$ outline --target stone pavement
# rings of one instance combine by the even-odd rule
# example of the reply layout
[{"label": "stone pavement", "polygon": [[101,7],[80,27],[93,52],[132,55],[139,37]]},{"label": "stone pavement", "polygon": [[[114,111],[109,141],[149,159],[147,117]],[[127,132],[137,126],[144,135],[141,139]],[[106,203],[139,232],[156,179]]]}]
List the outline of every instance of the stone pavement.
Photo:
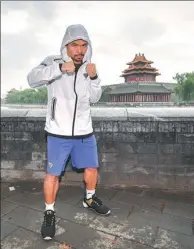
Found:
[{"label": "stone pavement", "polygon": [[[150,248],[169,249],[194,249],[194,237],[192,229],[192,220],[194,217],[194,203],[184,203],[168,200],[144,196],[144,192],[138,191],[107,189],[99,188],[97,193],[101,199],[112,208],[112,214],[108,217],[103,217],[96,215],[93,211],[82,208],[83,187],[75,186],[61,186],[58,194],[56,206],[57,226],[56,238],[52,241],[43,241],[40,235],[40,229],[43,219],[44,203],[43,198],[42,183],[16,183],[15,184],[5,183],[1,183],[1,248],[4,249],[56,249],[61,248],[62,243],[68,243],[75,249],[146,249]],[[9,190],[9,186],[15,186],[14,192]]]}]

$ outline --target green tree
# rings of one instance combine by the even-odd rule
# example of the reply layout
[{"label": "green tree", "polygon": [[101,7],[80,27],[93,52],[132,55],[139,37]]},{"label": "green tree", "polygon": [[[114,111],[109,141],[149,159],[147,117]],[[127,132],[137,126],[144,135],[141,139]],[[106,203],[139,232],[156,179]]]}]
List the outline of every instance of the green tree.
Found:
[{"label": "green tree", "polygon": [[11,89],[7,94],[5,99],[5,103],[14,104],[46,104],[47,102],[47,91],[46,87],[42,87],[42,88],[35,89],[29,88],[22,90]]},{"label": "green tree", "polygon": [[188,72],[190,73],[185,73],[181,74],[177,73],[175,77],[172,78],[176,80],[177,80],[177,87],[175,88],[175,92],[179,97],[181,99],[184,101],[189,101],[194,100],[194,72]]}]

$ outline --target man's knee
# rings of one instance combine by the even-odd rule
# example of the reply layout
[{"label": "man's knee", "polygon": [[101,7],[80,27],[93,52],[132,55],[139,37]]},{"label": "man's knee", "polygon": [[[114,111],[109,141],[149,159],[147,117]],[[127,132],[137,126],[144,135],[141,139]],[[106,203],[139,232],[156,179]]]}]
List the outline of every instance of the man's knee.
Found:
[{"label": "man's knee", "polygon": [[53,182],[54,183],[58,181],[59,177],[57,176],[52,175],[48,173],[47,173],[44,180],[46,182],[51,182],[49,183]]},{"label": "man's knee", "polygon": [[98,168],[85,168],[85,175],[94,175],[98,174]]}]

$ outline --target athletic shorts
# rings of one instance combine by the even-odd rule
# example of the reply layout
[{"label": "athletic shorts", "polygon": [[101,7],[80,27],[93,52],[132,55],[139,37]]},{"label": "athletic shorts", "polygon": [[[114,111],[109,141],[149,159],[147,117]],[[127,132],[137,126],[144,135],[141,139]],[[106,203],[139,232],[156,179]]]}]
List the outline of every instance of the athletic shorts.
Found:
[{"label": "athletic shorts", "polygon": [[96,140],[94,135],[91,136],[87,138],[71,139],[64,138],[53,136],[48,135],[47,138],[47,173],[48,173],[55,176],[59,176],[65,169],[66,163],[69,156],[71,156],[71,160],[72,166],[78,169],[89,168],[98,168],[98,160],[97,145]]}]

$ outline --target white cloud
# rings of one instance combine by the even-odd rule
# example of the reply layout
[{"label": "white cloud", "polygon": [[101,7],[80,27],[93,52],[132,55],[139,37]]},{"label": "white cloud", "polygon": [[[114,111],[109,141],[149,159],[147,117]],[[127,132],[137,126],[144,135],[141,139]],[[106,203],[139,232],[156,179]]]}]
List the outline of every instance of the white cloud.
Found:
[{"label": "white cloud", "polygon": [[13,34],[11,35],[17,34],[17,35],[22,32],[26,30],[30,24],[28,23],[28,19],[29,15],[27,12],[18,10],[11,10],[4,14],[2,15],[1,20],[1,33],[4,34]]},{"label": "white cloud", "polygon": [[194,40],[194,18],[193,14],[194,2],[180,1],[171,2],[151,1],[93,1],[88,2],[84,1],[62,1],[46,2],[36,2],[20,3],[20,5],[10,1],[5,10],[5,6],[3,7],[2,22],[2,38],[3,42],[2,49],[2,69],[3,79],[1,88],[4,93],[10,87],[27,86],[26,75],[32,67],[38,64],[47,56],[53,54],[59,54],[61,43],[66,27],[71,24],[80,23],[84,25],[87,29],[91,38],[93,46],[93,62],[96,63],[103,85],[119,83],[123,82],[123,79],[119,77],[122,71],[127,67],[126,63],[132,60],[135,54],[140,52],[145,54],[148,59],[154,61],[153,66],[159,70],[162,75],[157,77],[158,81],[162,81],[171,82],[176,72],[193,71],[194,52],[193,48]]},{"label": "white cloud", "polygon": [[12,69],[11,72],[11,74],[9,68],[6,69],[4,69],[1,73],[1,82],[3,82],[3,91],[1,91],[1,94],[6,94],[4,93],[8,91],[12,88],[20,89],[20,87],[25,88],[29,87],[28,86],[26,79],[27,75],[26,74],[26,68],[18,70]]}]

